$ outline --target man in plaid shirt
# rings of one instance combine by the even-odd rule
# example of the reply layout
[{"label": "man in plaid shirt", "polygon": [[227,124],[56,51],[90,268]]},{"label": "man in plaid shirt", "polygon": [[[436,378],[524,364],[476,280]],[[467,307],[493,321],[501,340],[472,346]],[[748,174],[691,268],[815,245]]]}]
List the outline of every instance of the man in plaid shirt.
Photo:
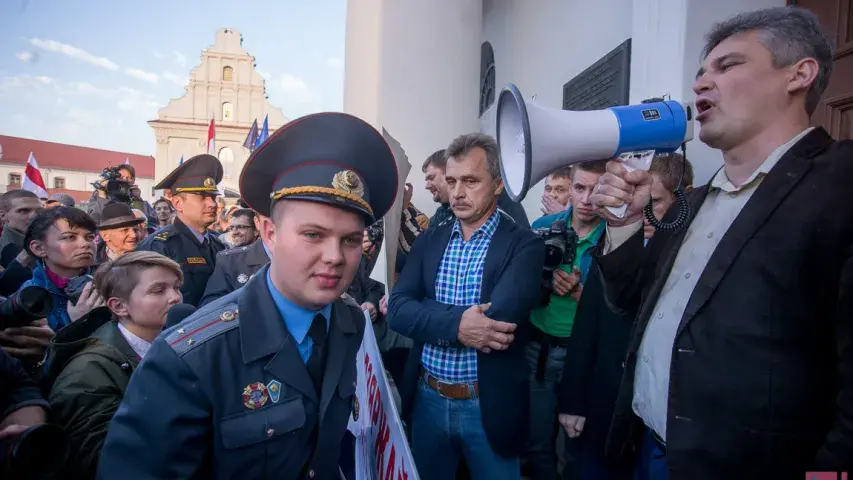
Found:
[{"label": "man in plaid shirt", "polygon": [[524,355],[530,311],[537,302],[544,257],[544,244],[531,231],[521,228],[497,209],[497,201],[503,189],[495,140],[486,135],[477,133],[459,137],[447,148],[446,180],[455,220],[431,227],[417,238],[389,301],[388,314],[390,327],[415,341],[401,391],[404,418],[412,429],[412,450],[421,478],[452,480],[462,455],[473,479],[520,479],[520,455],[524,449],[528,432],[529,374]]}]

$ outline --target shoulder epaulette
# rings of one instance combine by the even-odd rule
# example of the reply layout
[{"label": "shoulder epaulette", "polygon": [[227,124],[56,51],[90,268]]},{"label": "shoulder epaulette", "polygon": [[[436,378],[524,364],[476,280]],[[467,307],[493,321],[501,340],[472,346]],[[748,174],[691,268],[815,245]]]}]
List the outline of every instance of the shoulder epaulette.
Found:
[{"label": "shoulder epaulette", "polygon": [[351,296],[347,293],[345,292],[341,295],[341,299],[344,303],[357,308],[360,308],[360,306],[356,300]]},{"label": "shoulder epaulette", "polygon": [[238,327],[238,311],[236,303],[230,303],[208,312],[202,312],[194,318],[190,317],[168,333],[165,340],[180,357],[209,340],[223,333]]},{"label": "shoulder epaulette", "polygon": [[154,240],[162,241],[166,240],[178,232],[174,228],[167,226],[155,232],[152,236]]},{"label": "shoulder epaulette", "polygon": [[232,255],[237,253],[244,252],[248,249],[248,246],[241,246],[243,247],[239,247],[227,249],[220,252],[216,255],[225,256]]}]

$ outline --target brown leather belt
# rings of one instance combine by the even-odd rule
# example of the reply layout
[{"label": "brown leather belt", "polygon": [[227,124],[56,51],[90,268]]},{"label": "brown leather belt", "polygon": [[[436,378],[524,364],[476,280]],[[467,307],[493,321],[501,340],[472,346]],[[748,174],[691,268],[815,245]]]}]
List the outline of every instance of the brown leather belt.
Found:
[{"label": "brown leather belt", "polygon": [[478,382],[468,383],[448,383],[439,380],[421,368],[421,375],[426,385],[444,397],[456,400],[466,400],[479,397],[479,391]]}]

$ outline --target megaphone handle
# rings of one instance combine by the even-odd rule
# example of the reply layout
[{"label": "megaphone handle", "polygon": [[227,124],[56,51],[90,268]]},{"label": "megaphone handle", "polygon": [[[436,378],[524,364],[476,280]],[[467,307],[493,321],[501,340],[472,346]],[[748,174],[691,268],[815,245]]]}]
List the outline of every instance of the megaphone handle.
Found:
[{"label": "megaphone handle", "polygon": [[616,207],[606,207],[612,214],[618,218],[622,218],[625,214],[627,210],[627,204],[623,204],[622,206]]},{"label": "megaphone handle", "polygon": [[[648,170],[651,165],[651,161],[654,155],[654,150],[647,150],[649,151],[633,152],[632,151],[630,156],[621,156],[620,160],[624,167],[629,173],[638,169]],[[627,210],[627,204],[623,204],[622,206],[616,207],[607,207],[608,211],[618,218],[623,218]]]}]

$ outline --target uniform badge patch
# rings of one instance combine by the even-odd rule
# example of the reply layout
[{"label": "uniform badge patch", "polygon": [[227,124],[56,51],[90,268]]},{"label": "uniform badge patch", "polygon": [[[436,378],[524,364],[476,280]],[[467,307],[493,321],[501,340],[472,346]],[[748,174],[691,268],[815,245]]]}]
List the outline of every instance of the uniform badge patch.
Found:
[{"label": "uniform badge patch", "polygon": [[249,278],[246,274],[242,273],[238,275],[237,280],[240,284],[245,284],[249,279]]},{"label": "uniform badge patch", "polygon": [[245,387],[242,394],[243,404],[250,409],[256,409],[265,405],[269,399],[267,388],[263,383],[257,382]]},{"label": "uniform badge patch", "polygon": [[352,400],[352,417],[355,422],[359,419],[360,407],[357,395],[353,395]]},{"label": "uniform badge patch", "polygon": [[187,257],[186,260],[187,264],[196,265],[203,265],[207,264],[205,258],[201,257]]},{"label": "uniform badge patch", "polygon": [[277,380],[271,380],[267,385],[267,389],[269,393],[270,399],[273,403],[278,403],[281,393],[281,383]]}]

